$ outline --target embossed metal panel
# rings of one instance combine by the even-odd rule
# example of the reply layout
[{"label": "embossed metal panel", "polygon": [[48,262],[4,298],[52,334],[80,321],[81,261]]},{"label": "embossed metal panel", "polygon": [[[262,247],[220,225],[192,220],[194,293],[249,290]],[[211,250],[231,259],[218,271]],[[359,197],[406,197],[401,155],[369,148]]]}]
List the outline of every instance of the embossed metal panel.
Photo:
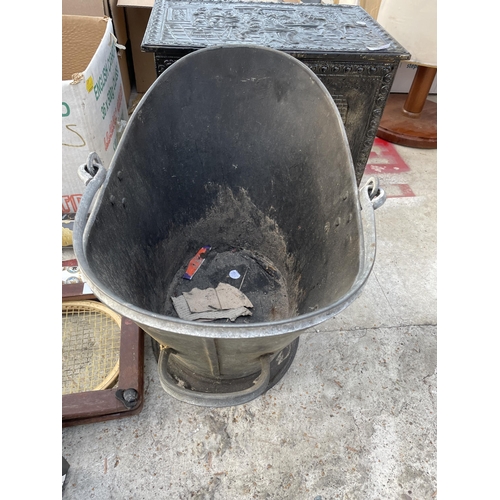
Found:
[{"label": "embossed metal panel", "polygon": [[200,48],[217,45],[256,45],[265,46],[286,52],[302,61],[321,79],[336,103],[343,121],[349,142],[358,184],[363,174],[386,102],[400,61],[409,58],[410,54],[360,7],[348,5],[294,4],[258,2],[214,1],[156,0],[150,18],[142,44],[142,50],[155,53],[156,70],[158,75],[181,57]]}]

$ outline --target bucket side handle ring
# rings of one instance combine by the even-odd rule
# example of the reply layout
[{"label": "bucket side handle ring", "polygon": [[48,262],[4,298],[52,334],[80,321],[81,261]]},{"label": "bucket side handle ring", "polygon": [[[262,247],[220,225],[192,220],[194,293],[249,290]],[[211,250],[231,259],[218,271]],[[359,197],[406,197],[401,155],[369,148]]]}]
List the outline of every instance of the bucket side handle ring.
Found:
[{"label": "bucket side handle ring", "polygon": [[78,174],[80,178],[86,186],[99,174],[99,170],[103,169],[102,163],[97,153],[93,152],[88,155],[87,162],[79,166],[78,170]]},{"label": "bucket side handle ring", "polygon": [[343,308],[348,306],[346,304],[351,303],[359,293],[362,287],[369,277],[375,261],[376,251],[376,235],[375,216],[374,211],[385,203],[386,197],[384,190],[379,187],[379,180],[375,177],[371,177],[359,190],[359,199],[361,207],[360,216],[361,214],[363,233],[363,250],[360,271],[356,280],[352,288],[355,291],[348,302],[344,304]]},{"label": "bucket side handle ring", "polygon": [[373,209],[375,210],[381,207],[385,202],[387,197],[385,192],[379,185],[379,179],[376,177],[370,177],[365,184],[360,190],[366,190],[370,200],[372,204]]},{"label": "bucket side handle ring", "polygon": [[252,386],[246,389],[239,391],[227,393],[208,393],[193,391],[182,387],[167,370],[168,358],[171,354],[176,354],[176,351],[171,348],[168,347],[161,349],[158,360],[158,371],[161,384],[165,391],[178,399],[191,404],[195,404],[199,406],[218,407],[226,407],[239,405],[251,401],[265,392],[269,384],[270,379],[272,354],[267,354],[260,357],[261,371],[259,375]]},{"label": "bucket side handle ring", "polygon": [[79,166],[78,170],[78,174],[80,178],[84,183],[86,187],[79,204],[75,219],[73,239],[73,245],[77,260],[81,261],[85,260],[84,245],[83,241],[85,228],[90,219],[87,218],[95,196],[104,182],[107,176],[107,171],[104,167],[97,153],[94,152],[89,154],[87,162]]}]

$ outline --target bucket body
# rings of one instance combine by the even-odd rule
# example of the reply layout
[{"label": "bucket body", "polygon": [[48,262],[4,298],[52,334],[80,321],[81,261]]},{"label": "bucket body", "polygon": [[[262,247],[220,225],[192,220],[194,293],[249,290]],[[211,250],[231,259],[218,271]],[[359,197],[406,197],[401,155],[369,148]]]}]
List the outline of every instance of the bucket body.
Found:
[{"label": "bucket body", "polygon": [[[291,364],[301,332],[339,313],[358,296],[373,266],[375,252],[374,199],[382,200],[383,193],[371,184],[358,191],[345,131],[334,101],[319,79],[302,62],[282,52],[256,46],[226,46],[199,50],[182,58],[161,74],[135,109],[108,171],[89,159],[90,180],[75,225],[75,252],[81,268],[98,299],[135,322],[160,345],[159,372],[163,387],[174,396],[199,405],[226,406],[251,400],[278,381]],[[198,322],[178,319],[170,298],[188,285],[181,277],[190,258],[204,245],[211,245],[212,264],[208,258],[189,284],[192,288],[213,283],[200,272],[226,257],[229,271],[235,254],[262,272],[242,283],[254,305],[253,316],[231,321]],[[95,199],[88,221],[80,214]],[[220,282],[231,282],[221,266]]]}]

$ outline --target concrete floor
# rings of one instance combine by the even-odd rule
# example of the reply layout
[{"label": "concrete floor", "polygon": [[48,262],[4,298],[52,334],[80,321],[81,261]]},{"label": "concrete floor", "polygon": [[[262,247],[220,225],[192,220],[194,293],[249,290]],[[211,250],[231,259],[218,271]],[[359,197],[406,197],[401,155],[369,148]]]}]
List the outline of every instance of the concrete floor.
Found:
[{"label": "concrete floor", "polygon": [[415,196],[390,197],[376,213],[378,246],[375,267],[361,296],[339,316],[302,335],[296,357],[289,371],[279,383],[260,398],[241,406],[219,409],[192,406],[173,399],[161,388],[149,339],[145,340],[145,402],[141,414],[119,420],[67,428],[62,430],[62,453],[71,465],[62,494],[64,499],[165,499],[226,500],[267,499],[312,500],[350,499],[363,500],[420,500],[437,498],[436,463],[436,359],[437,355],[436,266],[436,204],[437,150],[422,150],[396,146],[397,151],[410,168],[407,172],[378,175],[382,186],[390,193],[397,193],[396,186],[407,185]]}]

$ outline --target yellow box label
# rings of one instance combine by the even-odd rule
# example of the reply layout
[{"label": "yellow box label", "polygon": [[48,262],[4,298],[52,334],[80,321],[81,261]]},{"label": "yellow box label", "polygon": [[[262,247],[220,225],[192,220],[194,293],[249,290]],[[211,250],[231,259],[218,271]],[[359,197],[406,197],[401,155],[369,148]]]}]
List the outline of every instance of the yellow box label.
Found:
[{"label": "yellow box label", "polygon": [[86,86],[87,92],[91,92],[93,89],[94,85],[92,76],[90,76],[86,81]]}]

